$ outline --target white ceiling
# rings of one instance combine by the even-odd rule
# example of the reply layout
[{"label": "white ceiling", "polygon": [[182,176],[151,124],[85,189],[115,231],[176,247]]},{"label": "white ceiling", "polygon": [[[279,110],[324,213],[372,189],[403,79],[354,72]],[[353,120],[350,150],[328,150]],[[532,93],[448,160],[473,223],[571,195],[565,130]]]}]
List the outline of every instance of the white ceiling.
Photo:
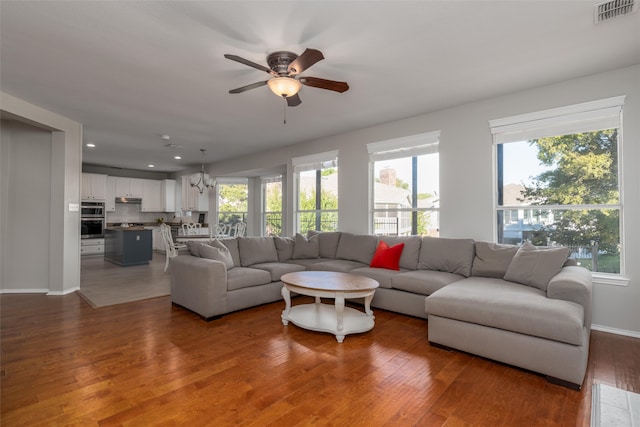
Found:
[{"label": "white ceiling", "polygon": [[[118,2],[2,1],[0,5],[1,27],[0,90],[85,124],[83,141],[96,143],[96,149],[83,149],[83,161],[87,163],[143,170],[152,162],[158,171],[175,171],[200,163],[200,148],[206,148],[207,163],[344,132],[494,96],[640,63],[640,12],[597,25],[593,23],[593,1],[299,1],[295,2],[239,1],[139,1]],[[304,86],[300,93],[302,105],[287,109],[287,125],[283,124],[284,103],[264,87],[233,96],[227,90],[269,78],[268,74],[223,58],[224,53],[234,54],[264,65],[267,53],[285,49],[300,54],[307,47],[321,50],[326,58],[301,74],[348,82],[351,89],[343,94]],[[171,143],[182,145],[183,161],[174,160],[162,135],[171,135]]]}]

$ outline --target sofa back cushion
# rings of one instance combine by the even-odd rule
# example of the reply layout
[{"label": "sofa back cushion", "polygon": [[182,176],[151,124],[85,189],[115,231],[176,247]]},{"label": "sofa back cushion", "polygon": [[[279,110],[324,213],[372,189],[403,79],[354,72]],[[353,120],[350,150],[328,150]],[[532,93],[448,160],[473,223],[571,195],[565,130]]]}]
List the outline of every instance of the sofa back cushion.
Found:
[{"label": "sofa back cushion", "polygon": [[548,284],[552,277],[559,273],[565,263],[570,252],[567,247],[537,247],[527,241],[518,250],[511,262],[504,276],[504,280],[515,282],[538,288],[546,292]]},{"label": "sofa back cushion", "polygon": [[420,269],[443,271],[461,275],[465,277],[470,277],[475,253],[474,239],[461,239],[443,238],[423,237],[419,256],[418,267]]},{"label": "sofa back cushion", "polygon": [[313,230],[309,230],[307,235],[310,237],[314,235],[318,235],[320,248],[319,249],[319,257],[324,258],[335,259],[338,245],[342,232],[322,232]]},{"label": "sofa back cushion", "polygon": [[402,256],[400,258],[399,267],[412,270],[416,270],[417,268],[422,239],[420,236],[380,236],[377,241],[384,241],[390,246],[394,246],[401,243],[404,243],[404,248],[402,252]]},{"label": "sofa back cushion", "polygon": [[337,249],[335,258],[340,259],[357,261],[369,265],[375,252],[377,245],[377,240],[376,236],[370,235],[359,235],[343,232],[340,238]]},{"label": "sofa back cushion", "polygon": [[289,260],[293,258],[295,239],[290,237],[284,237],[277,236],[273,237],[279,262],[284,262]]},{"label": "sofa back cushion", "polygon": [[518,246],[494,243],[490,242],[475,242],[475,257],[473,263],[471,275],[479,277],[486,277],[503,278],[511,261],[518,250]]},{"label": "sofa back cushion", "polygon": [[272,237],[239,237],[237,238],[240,257],[240,265],[244,267],[259,263],[274,262],[278,262],[278,257],[275,244]]}]

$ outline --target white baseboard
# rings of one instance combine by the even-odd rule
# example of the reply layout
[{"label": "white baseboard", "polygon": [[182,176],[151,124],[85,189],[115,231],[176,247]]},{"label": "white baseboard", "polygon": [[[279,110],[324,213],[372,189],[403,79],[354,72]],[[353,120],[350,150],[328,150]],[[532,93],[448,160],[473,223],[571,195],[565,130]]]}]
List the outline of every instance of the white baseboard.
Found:
[{"label": "white baseboard", "polygon": [[69,289],[62,291],[51,291],[48,289],[0,289],[0,294],[44,294],[54,296],[59,295],[57,296],[66,295],[78,291],[80,287]]},{"label": "white baseboard", "polygon": [[72,293],[80,290],[80,287],[76,287],[76,288],[69,289],[62,291],[49,291],[48,290],[47,295],[56,296],[71,294]]},{"label": "white baseboard", "polygon": [[50,291],[47,289],[0,289],[0,294],[46,294]]},{"label": "white baseboard", "polygon": [[608,327],[600,325],[592,324],[591,329],[603,332],[632,337],[635,338],[640,338],[640,332]]}]

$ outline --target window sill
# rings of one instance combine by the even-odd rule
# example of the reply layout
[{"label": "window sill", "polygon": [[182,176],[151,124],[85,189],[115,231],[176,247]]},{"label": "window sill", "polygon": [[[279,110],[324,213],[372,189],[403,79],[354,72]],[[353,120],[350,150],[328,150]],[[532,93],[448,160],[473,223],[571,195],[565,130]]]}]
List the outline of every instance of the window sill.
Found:
[{"label": "window sill", "polygon": [[602,285],[619,286],[628,286],[631,280],[627,277],[619,275],[598,273],[592,273],[592,280],[594,284]]}]

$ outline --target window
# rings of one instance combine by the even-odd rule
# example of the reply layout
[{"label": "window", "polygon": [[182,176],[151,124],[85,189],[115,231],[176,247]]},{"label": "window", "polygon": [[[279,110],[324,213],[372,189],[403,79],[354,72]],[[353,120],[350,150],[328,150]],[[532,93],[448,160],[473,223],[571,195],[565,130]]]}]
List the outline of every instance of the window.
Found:
[{"label": "window", "polygon": [[282,175],[270,177],[261,177],[262,203],[262,236],[282,236],[282,210],[283,204],[282,179]]},{"label": "window", "polygon": [[247,223],[248,205],[248,184],[246,178],[220,178],[217,182],[217,197],[218,220],[219,224],[226,226],[227,229],[232,229],[238,222]]},{"label": "window", "polygon": [[338,176],[337,151],[333,151],[315,155],[292,158],[296,185],[296,231],[303,234],[309,230],[336,231],[338,227]]},{"label": "window", "polygon": [[367,144],[370,161],[372,199],[370,228],[375,235],[408,235],[439,236],[439,131]]},{"label": "window", "polygon": [[495,204],[498,242],[517,244],[529,239],[535,245],[560,244],[571,248],[571,257],[593,272],[600,273],[621,274],[623,270],[622,241],[622,196],[620,192],[620,170],[618,161],[622,136],[621,119],[624,96],[576,105],[490,121],[495,146],[497,187]]}]

